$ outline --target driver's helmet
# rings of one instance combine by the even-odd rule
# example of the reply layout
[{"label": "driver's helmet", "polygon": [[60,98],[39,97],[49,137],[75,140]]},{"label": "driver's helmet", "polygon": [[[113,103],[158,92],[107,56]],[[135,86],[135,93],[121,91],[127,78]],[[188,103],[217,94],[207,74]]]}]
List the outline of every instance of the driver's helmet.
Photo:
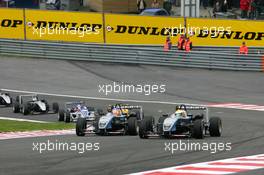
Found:
[{"label": "driver's helmet", "polygon": [[129,112],[129,110],[127,109],[122,109],[122,113],[127,115]]},{"label": "driver's helmet", "polygon": [[76,106],[77,110],[81,110],[81,105],[79,104]]},{"label": "driver's helmet", "polygon": [[116,116],[121,116],[121,110],[117,108],[114,108],[112,111],[113,115]]},{"label": "driver's helmet", "polygon": [[37,101],[37,99],[38,101],[37,96],[33,96],[32,99],[33,101]]},{"label": "driver's helmet", "polygon": [[107,112],[112,112],[112,106],[110,104],[107,108]]},{"label": "driver's helmet", "polygon": [[183,117],[187,117],[186,111],[184,110],[179,110],[181,109],[177,110],[175,113],[175,116]]},{"label": "driver's helmet", "polygon": [[87,108],[88,107],[84,106],[83,105],[82,110],[87,110]]},{"label": "driver's helmet", "polygon": [[176,111],[180,110],[180,106],[178,105],[176,105],[175,110]]}]

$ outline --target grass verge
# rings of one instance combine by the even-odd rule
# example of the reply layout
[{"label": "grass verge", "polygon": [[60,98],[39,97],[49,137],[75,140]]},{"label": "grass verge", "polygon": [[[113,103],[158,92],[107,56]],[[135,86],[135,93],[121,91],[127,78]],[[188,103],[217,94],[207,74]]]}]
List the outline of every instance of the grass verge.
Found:
[{"label": "grass verge", "polygon": [[75,128],[75,127],[74,123],[67,123],[67,124],[63,122],[42,123],[36,123],[24,121],[18,121],[4,120],[0,119],[0,132],[8,132],[25,131],[44,130],[56,130],[71,129]]}]

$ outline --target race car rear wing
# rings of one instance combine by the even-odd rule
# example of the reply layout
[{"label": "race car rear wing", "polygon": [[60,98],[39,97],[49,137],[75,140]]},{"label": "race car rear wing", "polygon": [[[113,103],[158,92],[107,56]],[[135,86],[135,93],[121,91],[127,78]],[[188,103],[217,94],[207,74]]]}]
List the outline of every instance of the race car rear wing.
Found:
[{"label": "race car rear wing", "polygon": [[209,111],[208,107],[204,106],[200,106],[188,105],[180,105],[185,107],[185,110],[200,110],[205,111],[204,118],[206,121],[207,122],[209,122]]},{"label": "race car rear wing", "polygon": [[78,105],[79,104],[86,104],[82,101],[75,101],[73,102],[65,102],[66,105],[70,105],[74,104]]},{"label": "race car rear wing", "polygon": [[36,94],[28,94],[26,95],[20,95],[16,97],[16,101],[20,103],[18,104],[22,104],[24,100],[22,99],[29,97],[32,101],[35,96],[38,100],[38,95]]}]

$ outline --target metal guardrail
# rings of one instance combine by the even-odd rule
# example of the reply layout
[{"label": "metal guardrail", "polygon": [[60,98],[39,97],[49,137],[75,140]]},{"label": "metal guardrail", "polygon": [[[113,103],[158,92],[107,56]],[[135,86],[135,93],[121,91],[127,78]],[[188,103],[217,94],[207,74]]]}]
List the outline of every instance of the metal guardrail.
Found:
[{"label": "metal guardrail", "polygon": [[27,57],[70,60],[78,60],[102,62],[130,63],[135,64],[163,65],[172,66],[195,68],[217,69],[228,70],[258,71],[264,71],[264,58],[260,55],[242,55],[227,53],[199,51],[193,51],[189,53],[181,51],[173,50],[165,53],[162,48],[144,48],[127,46],[115,45],[91,44],[63,43],[33,41],[11,40],[6,40],[2,39],[0,42],[0,55],[20,56]]}]

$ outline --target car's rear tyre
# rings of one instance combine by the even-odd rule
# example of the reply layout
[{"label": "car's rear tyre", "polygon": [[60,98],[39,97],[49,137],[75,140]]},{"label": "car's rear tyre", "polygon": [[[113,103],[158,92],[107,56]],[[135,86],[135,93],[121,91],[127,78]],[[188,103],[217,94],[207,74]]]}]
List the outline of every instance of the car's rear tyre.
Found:
[{"label": "car's rear tyre", "polygon": [[218,117],[212,117],[211,119],[210,117],[209,124],[209,128],[210,136],[215,137],[220,137],[222,133],[222,122],[220,118]]},{"label": "car's rear tyre", "polygon": [[168,117],[165,116],[161,116],[158,120],[157,131],[159,134],[163,134],[163,126],[164,120]]},{"label": "car's rear tyre", "polygon": [[69,111],[66,111],[65,118],[65,123],[70,123],[71,120],[70,113]]},{"label": "car's rear tyre", "polygon": [[19,113],[20,112],[20,108],[19,103],[15,102],[13,106],[13,112],[15,113]]},{"label": "car's rear tyre", "polygon": [[96,117],[93,125],[94,127],[95,134],[101,136],[106,135],[106,131],[103,129],[99,129],[99,123],[100,117]]},{"label": "car's rear tyre", "polygon": [[28,115],[30,112],[29,105],[28,104],[24,104],[22,110],[23,115]]},{"label": "car's rear tyre", "polygon": [[192,132],[192,136],[197,139],[202,139],[204,138],[205,130],[204,124],[202,120],[196,120],[195,119],[193,128]]},{"label": "car's rear tyre", "polygon": [[154,131],[153,130],[154,118],[151,116],[145,116],[147,117],[143,117],[145,118],[141,121],[139,129],[139,137],[143,139],[147,139],[148,138],[148,134],[147,136],[148,132]]},{"label": "car's rear tyre", "polygon": [[85,136],[86,123],[86,119],[81,117],[80,116],[77,120],[76,125],[76,135],[79,136]]},{"label": "car's rear tyre", "polygon": [[65,112],[62,108],[60,111],[59,109],[58,117],[58,121],[64,121],[65,117]]},{"label": "car's rear tyre", "polygon": [[59,104],[56,102],[52,104],[52,108],[54,113],[58,113],[59,111]]},{"label": "car's rear tyre", "polygon": [[101,116],[105,114],[104,113],[102,109],[97,109],[97,114]]},{"label": "car's rear tyre", "polygon": [[138,128],[139,130],[138,126],[137,119],[136,117],[131,117],[129,118],[128,119],[128,126],[127,130],[129,135],[138,135]]}]

